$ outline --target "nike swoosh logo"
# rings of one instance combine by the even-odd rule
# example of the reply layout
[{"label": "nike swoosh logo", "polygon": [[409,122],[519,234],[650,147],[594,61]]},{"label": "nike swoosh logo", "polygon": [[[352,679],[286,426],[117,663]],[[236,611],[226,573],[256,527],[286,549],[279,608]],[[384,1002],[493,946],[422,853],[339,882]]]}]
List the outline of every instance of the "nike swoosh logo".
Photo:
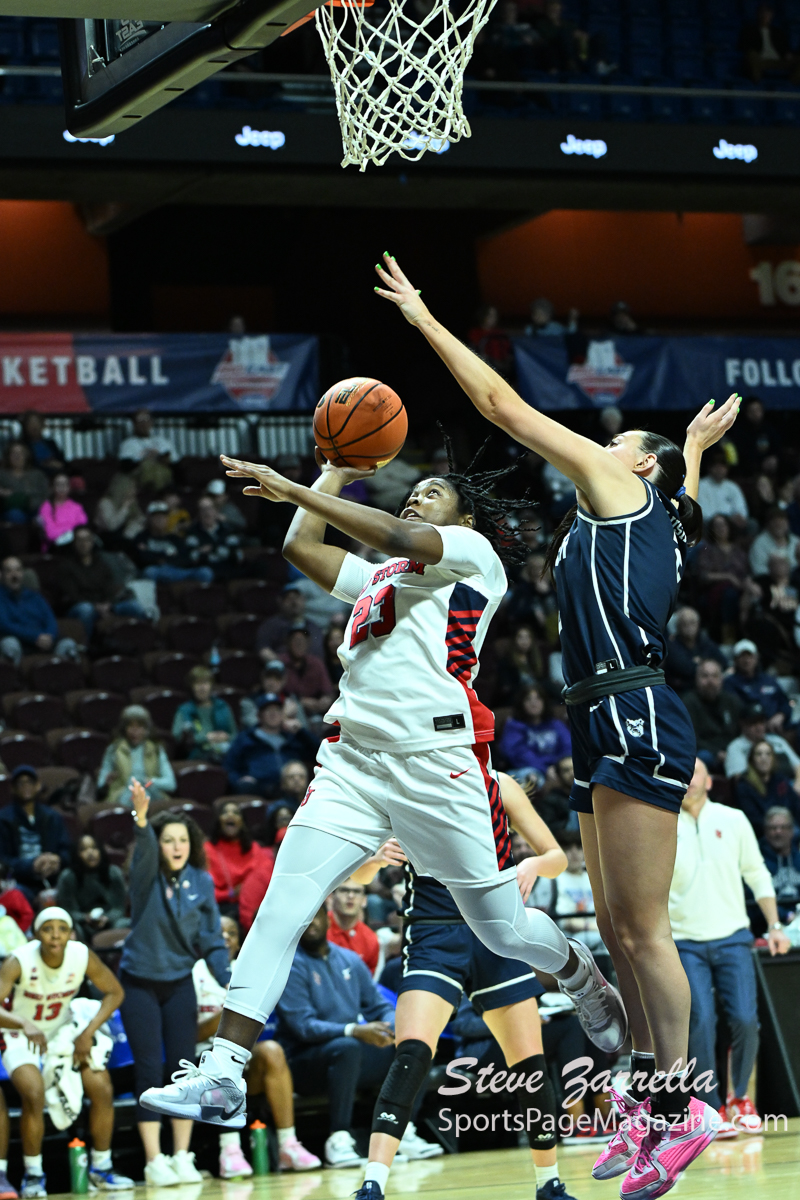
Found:
[{"label": "nike swoosh logo", "polygon": [[472,768],[468,768],[463,771],[458,773],[450,773],[450,778],[455,779],[460,777],[468,772]]}]

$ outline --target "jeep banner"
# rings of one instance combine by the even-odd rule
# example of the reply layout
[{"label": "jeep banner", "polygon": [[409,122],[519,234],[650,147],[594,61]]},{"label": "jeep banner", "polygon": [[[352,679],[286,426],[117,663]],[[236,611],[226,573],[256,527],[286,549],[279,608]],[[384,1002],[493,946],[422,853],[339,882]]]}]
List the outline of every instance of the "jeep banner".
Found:
[{"label": "jeep banner", "polygon": [[586,339],[574,335],[566,337],[515,338],[514,343],[518,390],[527,402],[542,410],[615,406],[628,410],[668,409],[679,410],[696,409],[712,398],[720,402],[732,392],[757,393],[768,408],[800,408],[800,339],[700,337],[629,337]]},{"label": "jeep banner", "polygon": [[312,409],[318,400],[318,340],[314,337],[298,335],[136,334],[105,335],[54,333],[1,333],[0,338],[0,413],[16,413],[33,408],[44,413],[126,413],[144,407],[156,412],[286,412]]}]

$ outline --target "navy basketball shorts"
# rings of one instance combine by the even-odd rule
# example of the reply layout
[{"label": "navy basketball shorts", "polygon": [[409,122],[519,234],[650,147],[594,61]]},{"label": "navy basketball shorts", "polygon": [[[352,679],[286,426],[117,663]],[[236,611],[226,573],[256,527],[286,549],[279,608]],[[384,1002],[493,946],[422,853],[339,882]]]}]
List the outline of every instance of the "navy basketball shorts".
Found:
[{"label": "navy basketball shorts", "polygon": [[467,996],[479,1014],[541,995],[545,990],[530,967],[523,962],[503,958],[492,953],[465,924],[425,924],[410,922],[405,926],[403,948],[403,974],[397,995],[410,991],[427,991],[441,997],[458,1009],[463,993]]},{"label": "navy basketball shorts", "polygon": [[694,771],[696,748],[695,732],[687,711],[673,689],[663,685],[631,691],[568,707],[575,779],[569,805],[576,812],[593,813],[592,786],[600,784],[677,814]]}]

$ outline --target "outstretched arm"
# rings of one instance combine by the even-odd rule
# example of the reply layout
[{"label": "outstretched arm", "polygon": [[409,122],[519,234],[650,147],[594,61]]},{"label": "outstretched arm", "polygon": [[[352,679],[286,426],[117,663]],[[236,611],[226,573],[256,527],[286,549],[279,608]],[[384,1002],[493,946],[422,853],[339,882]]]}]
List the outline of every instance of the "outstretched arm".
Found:
[{"label": "outstretched arm", "polygon": [[684,457],[686,465],[686,474],[684,484],[687,494],[696,501],[698,493],[701,461],[703,452],[719,441],[732,426],[738,414],[742,398],[738,394],[734,394],[715,412],[715,400],[711,400],[704,406],[688,427],[684,448]]},{"label": "outstretched arm", "polygon": [[[336,584],[346,552],[338,547],[325,545],[326,519],[299,507],[287,531],[283,547],[283,556],[307,576],[330,593]],[[353,480],[370,476],[375,472],[336,468],[328,463],[317,450],[317,460],[322,473],[312,486],[311,490],[321,494],[338,497],[343,487]]]}]

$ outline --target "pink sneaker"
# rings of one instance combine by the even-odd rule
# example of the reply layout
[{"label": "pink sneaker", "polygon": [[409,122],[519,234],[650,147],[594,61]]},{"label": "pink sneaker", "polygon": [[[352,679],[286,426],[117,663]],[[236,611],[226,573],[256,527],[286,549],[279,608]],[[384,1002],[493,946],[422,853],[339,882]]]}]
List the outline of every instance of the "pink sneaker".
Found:
[{"label": "pink sneaker", "polygon": [[220,1150],[219,1165],[220,1178],[229,1179],[246,1176],[251,1176],[253,1172],[251,1166],[245,1158],[240,1146],[225,1146]]},{"label": "pink sneaker", "polygon": [[649,1109],[649,1098],[642,1102],[637,1101],[626,1093],[612,1090],[610,1094],[618,1109],[619,1119],[616,1132],[596,1161],[592,1169],[592,1175],[595,1179],[603,1180],[623,1174],[632,1164],[639,1150],[648,1128],[647,1116]]},{"label": "pink sneaker", "polygon": [[297,1138],[293,1137],[285,1142],[280,1149],[279,1158],[279,1171],[306,1171],[318,1168],[322,1166],[321,1160],[306,1149]]},{"label": "pink sneaker", "polygon": [[625,1200],[653,1200],[667,1193],[694,1159],[698,1157],[714,1139],[721,1124],[721,1116],[709,1105],[692,1096],[689,1105],[689,1118],[682,1123],[660,1131],[653,1123],[644,1139],[634,1163],[620,1185],[620,1196]]}]

